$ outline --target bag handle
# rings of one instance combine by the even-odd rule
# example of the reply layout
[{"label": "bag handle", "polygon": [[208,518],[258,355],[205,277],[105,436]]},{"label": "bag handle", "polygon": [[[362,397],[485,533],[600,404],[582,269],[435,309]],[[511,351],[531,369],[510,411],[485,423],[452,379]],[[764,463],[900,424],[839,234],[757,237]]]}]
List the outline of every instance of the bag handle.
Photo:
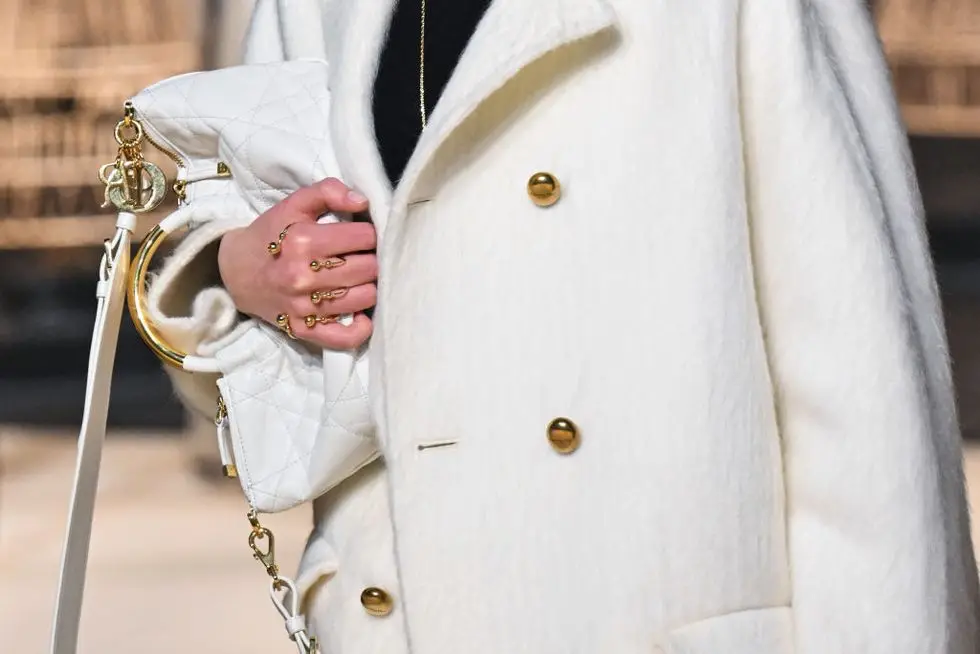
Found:
[{"label": "bag handle", "polygon": [[107,421],[111,381],[125,297],[130,261],[130,246],[136,223],[136,214],[123,211],[118,214],[115,236],[105,242],[96,291],[97,309],[90,354],[83,418],[79,436],[74,485],[70,503],[67,534],[63,550],[50,654],[75,654],[77,641],[96,494]]}]

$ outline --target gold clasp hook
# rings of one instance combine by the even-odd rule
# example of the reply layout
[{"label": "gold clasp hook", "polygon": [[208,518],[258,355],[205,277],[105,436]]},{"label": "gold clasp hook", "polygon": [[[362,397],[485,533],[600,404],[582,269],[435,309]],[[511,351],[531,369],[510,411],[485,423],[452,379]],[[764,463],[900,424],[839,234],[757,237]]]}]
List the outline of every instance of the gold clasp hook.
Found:
[{"label": "gold clasp hook", "polygon": [[[273,533],[259,522],[256,512],[252,509],[248,514],[249,521],[252,526],[252,530],[248,538],[248,543],[253,552],[253,557],[263,565],[274,582],[279,583],[279,570],[275,558],[275,541]],[[262,546],[262,542],[267,542],[264,550]]]}]

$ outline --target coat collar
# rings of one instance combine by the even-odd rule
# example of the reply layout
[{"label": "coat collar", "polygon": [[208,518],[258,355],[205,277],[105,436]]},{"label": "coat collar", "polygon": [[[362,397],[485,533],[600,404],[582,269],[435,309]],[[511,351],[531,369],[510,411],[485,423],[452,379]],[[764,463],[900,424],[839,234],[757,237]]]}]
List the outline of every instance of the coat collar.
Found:
[{"label": "coat collar", "polygon": [[420,176],[439,147],[465,119],[491,94],[527,65],[555,48],[605,29],[615,24],[615,14],[608,0],[494,0],[478,26],[435,107],[399,182],[394,189],[390,188],[375,141],[372,108],[372,90],[381,50],[396,0],[345,0],[334,19],[337,30],[329,57],[331,64],[331,128],[338,161],[348,183],[371,198],[374,221],[379,232],[383,232],[389,213],[398,213],[412,200]]}]

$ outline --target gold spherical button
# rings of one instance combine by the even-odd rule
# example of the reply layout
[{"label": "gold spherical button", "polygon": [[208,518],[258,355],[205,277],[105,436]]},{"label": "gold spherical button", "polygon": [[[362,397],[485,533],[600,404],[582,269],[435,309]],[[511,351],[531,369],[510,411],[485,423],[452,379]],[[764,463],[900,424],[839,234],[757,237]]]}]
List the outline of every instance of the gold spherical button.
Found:
[{"label": "gold spherical button", "polygon": [[559,199],[561,195],[561,187],[559,182],[555,176],[546,172],[539,172],[532,175],[529,180],[527,186],[528,195],[535,204],[540,207],[547,207],[556,203]]},{"label": "gold spherical button", "polygon": [[375,587],[368,587],[362,591],[360,599],[362,605],[367,613],[376,617],[383,617],[388,615],[392,612],[394,603],[392,598],[388,592],[383,589]]},{"label": "gold spherical button", "polygon": [[551,445],[556,452],[563,454],[569,454],[577,450],[581,443],[579,428],[569,419],[560,417],[552,420],[548,427],[548,438]]}]

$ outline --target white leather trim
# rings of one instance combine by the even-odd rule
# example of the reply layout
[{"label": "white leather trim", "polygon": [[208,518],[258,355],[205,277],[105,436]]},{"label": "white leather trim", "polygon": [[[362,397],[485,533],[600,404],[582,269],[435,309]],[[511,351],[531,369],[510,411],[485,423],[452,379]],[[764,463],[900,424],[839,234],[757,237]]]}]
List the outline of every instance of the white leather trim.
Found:
[{"label": "white leather trim", "polygon": [[213,358],[191,355],[186,356],[182,366],[185,371],[196,373],[220,373],[220,368],[219,362]]}]

